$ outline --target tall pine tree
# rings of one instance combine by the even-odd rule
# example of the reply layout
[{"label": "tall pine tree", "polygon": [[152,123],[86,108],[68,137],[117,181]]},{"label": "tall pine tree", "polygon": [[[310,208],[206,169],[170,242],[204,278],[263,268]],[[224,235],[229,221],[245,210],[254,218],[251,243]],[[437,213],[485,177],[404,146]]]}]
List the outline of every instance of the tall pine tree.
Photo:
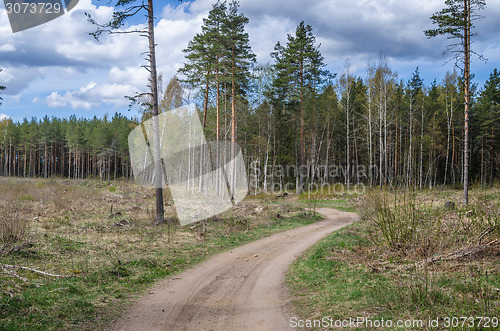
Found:
[{"label": "tall pine tree", "polygon": [[464,87],[464,163],[463,167],[464,171],[463,182],[464,187],[463,198],[463,204],[468,205],[469,169],[469,124],[471,99],[470,84],[470,74],[471,38],[476,34],[470,33],[474,27],[473,22],[481,17],[474,13],[484,8],[486,4],[484,0],[445,0],[446,8],[436,13],[431,17],[433,24],[437,24],[438,28],[425,31],[426,36],[430,38],[440,35],[445,35],[450,39],[458,39],[460,43],[453,43],[448,46],[447,51],[452,51],[455,55],[455,61],[463,63]]},{"label": "tall pine tree", "polygon": [[[154,160],[154,184],[156,188],[156,209],[155,224],[159,224],[164,223],[163,181],[163,176],[160,143],[159,126],[157,118],[158,113],[158,81],[156,65],[156,49],[154,29],[154,17],[153,0],[142,1],[132,0],[117,0],[115,6],[122,9],[114,12],[111,20],[104,24],[98,24],[90,15],[86,13],[89,22],[97,26],[96,32],[90,33],[97,39],[103,33],[137,33],[148,38],[147,65],[143,66],[150,72],[149,85],[150,91],[134,97],[129,98],[134,102],[141,96],[147,96],[148,100],[145,104],[151,111],[153,118],[153,137],[152,137]],[[147,22],[147,29],[123,32],[118,30],[124,25],[127,20],[144,11],[146,12]]]},{"label": "tall pine tree", "polygon": [[325,65],[318,46],[315,45],[315,38],[312,32],[312,27],[305,24],[303,20],[297,27],[294,36],[288,34],[286,46],[282,46],[279,42],[275,45],[275,50],[272,54],[275,60],[276,78],[273,83],[276,94],[283,97],[285,102],[291,105],[298,103],[300,114],[300,152],[299,177],[299,186],[297,189],[299,193],[304,191],[305,179],[307,175],[305,141],[305,101],[308,94],[316,94],[319,87],[323,81],[328,75],[327,71],[322,69]]}]

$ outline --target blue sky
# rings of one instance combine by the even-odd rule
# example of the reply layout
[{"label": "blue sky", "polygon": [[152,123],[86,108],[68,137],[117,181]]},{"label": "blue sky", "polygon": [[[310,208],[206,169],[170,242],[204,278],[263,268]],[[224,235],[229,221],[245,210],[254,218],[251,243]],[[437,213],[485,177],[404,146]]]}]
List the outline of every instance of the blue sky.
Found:
[{"label": "blue sky", "polygon": [[[80,0],[79,4],[67,14],[41,26],[13,34],[10,28],[5,8],[0,4],[0,67],[4,69],[0,74],[0,84],[8,87],[2,93],[3,103],[0,107],[0,118],[9,117],[17,121],[34,116],[38,118],[45,116],[67,117],[74,113],[79,117],[90,117],[119,112],[127,116],[135,116],[138,110],[128,111],[128,102],[123,96],[145,91],[148,73],[140,67],[144,62],[141,53],[146,50],[146,39],[130,35],[103,36],[98,42],[87,34],[94,29],[86,20],[84,13],[89,13],[102,23],[111,18],[113,1]],[[436,78],[440,82],[447,71],[453,70],[453,63],[444,64],[449,57],[441,54],[448,41],[445,37],[428,40],[421,31],[432,27],[429,17],[443,7],[444,0],[354,0],[347,2],[340,0],[240,0],[241,10],[250,20],[247,29],[252,47],[260,64],[272,61],[269,55],[277,41],[285,42],[287,33],[293,33],[298,23],[303,20],[312,26],[328,69],[332,72],[341,73],[348,58],[353,73],[366,78],[368,65],[377,60],[381,52],[386,55],[390,66],[402,80],[409,80],[417,65],[427,86]],[[184,57],[182,51],[195,34],[201,30],[202,20],[211,8],[213,0],[155,1],[158,72],[168,81],[182,65]],[[487,1],[487,8],[482,13],[485,18],[476,23],[478,35],[473,46],[489,60],[486,64],[474,58],[472,69],[476,75],[475,82],[481,87],[494,68],[500,68],[500,2]],[[126,28],[140,27],[145,22],[142,17],[136,17]]]}]

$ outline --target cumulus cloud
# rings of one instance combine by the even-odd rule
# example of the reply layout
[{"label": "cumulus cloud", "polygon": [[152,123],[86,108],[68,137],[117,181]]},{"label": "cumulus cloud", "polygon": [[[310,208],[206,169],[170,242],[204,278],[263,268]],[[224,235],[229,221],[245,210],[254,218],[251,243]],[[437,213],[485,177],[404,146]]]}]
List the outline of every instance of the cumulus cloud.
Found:
[{"label": "cumulus cloud", "polygon": [[0,121],[4,121],[5,120],[10,119],[10,116],[7,115],[3,113],[0,113]]},{"label": "cumulus cloud", "polygon": [[41,74],[40,68],[35,68],[29,67],[25,65],[1,67],[3,69],[0,73],[0,85],[8,87],[1,93],[8,95],[15,95],[20,93],[26,88],[27,88],[32,81]]},{"label": "cumulus cloud", "polygon": [[15,47],[13,45],[9,44],[5,44],[0,46],[0,52],[10,52],[15,51]]},{"label": "cumulus cloud", "polygon": [[[29,101],[37,100],[36,104],[44,103],[53,108],[70,107],[74,109],[92,109],[105,106],[121,107],[128,104],[124,96],[146,91],[148,72],[140,66],[145,64],[143,52],[147,50],[147,39],[134,34],[102,35],[98,42],[87,34],[95,29],[88,23],[84,13],[90,13],[96,21],[103,23],[112,17],[113,9],[110,3],[81,0],[76,8],[57,19],[32,29],[12,34],[5,9],[0,8],[0,55],[3,71],[0,75],[0,84],[8,87],[4,94],[12,96],[30,92]],[[241,10],[250,20],[247,28],[252,48],[259,62],[271,62],[270,55],[277,41],[285,42],[287,34],[294,33],[296,25],[302,20],[311,25],[329,70],[339,72],[348,57],[354,72],[360,76],[365,72],[369,61],[382,52],[389,58],[393,67],[411,73],[417,64],[430,70],[442,71],[443,58],[441,52],[449,41],[444,38],[427,39],[422,31],[432,27],[429,17],[444,6],[444,0],[359,0],[348,2],[340,0],[240,0]],[[168,81],[184,63],[184,55],[182,51],[197,32],[201,31],[202,20],[211,8],[215,0],[195,0],[190,1],[166,3],[158,2],[163,8],[157,5],[156,35],[158,72]],[[474,46],[489,59],[491,67],[498,66],[500,41],[497,37],[500,26],[500,3],[489,2],[483,19],[476,24],[479,35]],[[139,29],[145,27],[143,17],[139,17],[124,29]]]},{"label": "cumulus cloud", "polygon": [[[79,89],[67,91],[63,93],[56,91],[51,92],[45,99],[45,102],[49,107],[54,108],[70,107],[75,110],[81,109],[90,110],[99,106],[104,103],[105,104],[115,106],[113,107],[125,106],[129,103],[125,96],[133,96],[136,92],[133,86],[126,84],[120,84],[116,83],[112,84],[98,84],[94,82],[91,82],[86,85],[79,88]],[[37,103],[40,101],[36,98],[32,102]]]},{"label": "cumulus cloud", "polygon": [[89,84],[75,91],[68,91],[62,95],[57,92],[52,92],[46,99],[48,107],[57,108],[64,107],[70,104],[73,109],[83,108],[84,109],[91,109],[94,104],[91,100],[93,99],[93,90],[97,84],[94,82],[90,82]]},{"label": "cumulus cloud", "polygon": [[[24,68],[35,73],[30,80],[26,79],[28,75],[15,76],[11,84],[16,85],[16,90],[27,88],[30,82],[41,75],[40,68],[61,67],[69,67],[82,72],[103,68],[107,70],[112,66],[136,63],[141,60],[141,53],[147,44],[145,39],[135,35],[103,35],[99,42],[88,34],[96,28],[88,23],[85,13],[90,13],[98,22],[105,22],[112,17],[113,8],[108,6],[101,6],[97,7],[88,0],[81,0],[75,9],[57,19],[37,27],[14,34],[10,32],[0,33],[0,56],[2,60],[2,67],[14,71]],[[9,23],[5,9],[0,9],[0,31],[10,30]]]},{"label": "cumulus cloud", "polygon": [[[422,31],[430,27],[429,16],[436,11],[443,5],[442,0],[431,0],[425,1],[411,0],[403,1],[367,0],[346,2],[339,0],[318,0],[313,2],[277,0],[271,2],[262,0],[243,0],[241,3],[242,9],[250,18],[250,31],[254,30],[262,32],[256,35],[251,32],[251,37],[266,40],[266,34],[272,36],[274,40],[269,40],[270,44],[266,45],[261,41],[255,46],[264,54],[269,53],[277,40],[284,40],[283,33],[293,33],[299,22],[303,20],[312,26],[326,63],[335,68],[341,67],[346,58],[350,58],[353,65],[358,67],[365,66],[371,57],[375,57],[381,52],[389,57],[404,61],[416,59],[441,58],[442,41],[436,40],[428,40]],[[273,23],[288,27],[288,31],[274,28]],[[256,27],[255,22],[261,23]]]},{"label": "cumulus cloud", "polygon": [[108,82],[116,84],[121,84],[126,83],[130,85],[134,85],[138,88],[143,87],[145,82],[146,82],[149,74],[144,68],[137,66],[130,66],[122,68],[115,66],[110,69],[108,76]]}]

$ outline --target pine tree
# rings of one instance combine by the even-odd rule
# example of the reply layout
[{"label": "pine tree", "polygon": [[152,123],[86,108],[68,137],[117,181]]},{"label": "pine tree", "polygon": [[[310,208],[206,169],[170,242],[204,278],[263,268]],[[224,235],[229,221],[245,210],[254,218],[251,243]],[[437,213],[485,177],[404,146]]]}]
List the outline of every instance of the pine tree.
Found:
[{"label": "pine tree", "polygon": [[[227,17],[224,23],[224,31],[227,33],[224,38],[225,46],[228,52],[227,65],[227,70],[231,86],[231,159],[235,159],[236,153],[237,127],[237,111],[236,113],[237,98],[245,95],[248,88],[250,73],[250,69],[256,58],[252,51],[250,46],[248,33],[245,32],[245,26],[249,21],[244,14],[238,12],[239,4],[237,1],[233,1],[229,4]],[[231,190],[230,194],[233,199],[236,176],[236,162],[233,162],[232,173],[231,177],[233,181],[230,186]]]},{"label": "pine tree", "polygon": [[207,18],[203,18],[202,32],[195,35],[193,39],[188,43],[188,47],[184,50],[186,61],[183,66],[179,71],[183,77],[181,81],[185,83],[192,89],[201,89],[203,92],[204,103],[203,104],[203,127],[207,126],[207,118],[210,90],[215,82],[217,89],[217,105],[219,101],[221,76],[226,71],[224,67],[224,62],[228,56],[227,42],[228,34],[228,30],[225,24],[228,18],[228,10],[225,2],[217,1],[212,7]]},{"label": "pine tree", "polygon": [[286,46],[282,46],[279,42],[275,45],[275,50],[272,54],[275,60],[276,80],[272,83],[276,93],[275,97],[279,98],[285,101],[289,106],[298,103],[300,114],[300,152],[299,177],[299,186],[297,189],[299,193],[304,191],[305,179],[307,174],[306,163],[305,136],[305,101],[308,93],[316,93],[317,89],[323,82],[325,78],[329,77],[327,72],[322,69],[325,65],[323,62],[324,59],[315,43],[315,38],[312,32],[312,27],[305,24],[303,20],[296,28],[295,36],[288,34]]},{"label": "pine tree", "polygon": [[460,43],[454,43],[449,45],[447,51],[452,51],[455,55],[455,61],[463,63],[464,91],[464,142],[463,183],[464,187],[463,202],[466,206],[468,204],[469,172],[469,125],[471,98],[470,83],[470,72],[471,38],[476,34],[470,33],[474,27],[473,22],[481,17],[474,13],[484,8],[486,4],[484,0],[446,0],[445,4],[447,7],[431,16],[433,23],[438,25],[438,28],[425,31],[426,36],[430,38],[440,35],[445,35],[450,39],[459,39]]},{"label": "pine tree", "polygon": [[476,140],[477,147],[476,150],[480,150],[481,169],[480,176],[480,181],[483,186],[488,182],[491,186],[496,173],[498,173],[499,165],[498,161],[499,157],[498,146],[500,146],[500,71],[495,70],[491,73],[482,90],[476,108],[474,121],[479,131]]},{"label": "pine tree", "polygon": [[350,189],[351,177],[350,179],[351,167],[351,145],[350,147],[351,138],[350,134],[352,130],[351,129],[351,122],[352,118],[353,106],[355,95],[354,91],[355,87],[355,77],[350,72],[350,66],[347,62],[344,73],[341,76],[339,80],[339,90],[341,98],[341,106],[344,111],[345,115],[345,130],[346,135],[345,137],[346,143],[345,147],[346,155],[345,180],[346,185],[348,190]]},{"label": "pine tree", "polygon": [[148,64],[144,67],[150,72],[149,84],[150,92],[131,97],[129,97],[133,102],[137,102],[138,98],[144,95],[148,97],[148,101],[144,103],[151,111],[153,118],[153,135],[152,140],[155,165],[154,170],[154,179],[156,190],[156,211],[155,224],[159,224],[164,223],[164,219],[163,184],[163,176],[160,146],[159,124],[157,119],[158,111],[158,80],[156,66],[156,48],[154,30],[154,19],[153,0],[147,0],[147,5],[144,1],[130,0],[117,0],[115,7],[120,7],[124,9],[113,12],[113,18],[108,22],[103,25],[97,23],[90,15],[86,13],[89,22],[97,26],[97,30],[90,34],[97,39],[103,33],[125,33],[117,30],[124,25],[127,20],[141,12],[145,11],[147,19],[147,29],[143,30],[127,31],[127,33],[134,32],[147,37],[149,43],[147,60]]}]

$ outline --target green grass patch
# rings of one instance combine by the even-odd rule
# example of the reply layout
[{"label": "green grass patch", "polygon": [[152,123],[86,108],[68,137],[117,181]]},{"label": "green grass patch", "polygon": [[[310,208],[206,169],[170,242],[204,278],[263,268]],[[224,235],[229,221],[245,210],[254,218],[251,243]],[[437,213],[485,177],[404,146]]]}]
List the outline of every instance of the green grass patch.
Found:
[{"label": "green grass patch", "polygon": [[[471,203],[467,208],[460,206],[450,210],[444,209],[444,202],[459,196],[460,192],[423,191],[403,198],[397,192],[386,204],[368,195],[363,207],[364,213],[362,220],[332,234],[310,249],[293,264],[285,282],[291,291],[293,308],[301,319],[320,320],[325,317],[341,320],[351,318],[364,317],[374,321],[389,320],[423,320],[425,325],[429,319],[468,316],[482,316],[491,318],[500,316],[500,251],[498,247],[499,205],[496,197],[498,189],[471,191]],[[435,258],[434,263],[424,263],[430,256]],[[412,228],[400,235],[400,227]],[[372,192],[369,194],[387,194],[382,192]],[[408,223],[407,218],[412,216],[412,221]],[[393,326],[385,330],[394,330]],[[438,329],[449,329],[442,326]]]},{"label": "green grass patch", "polygon": [[[102,329],[126,307],[131,298],[140,294],[155,282],[179,273],[203,261],[216,254],[275,233],[315,222],[323,218],[304,211],[283,199],[279,204],[268,202],[243,202],[234,209],[211,219],[184,227],[160,226],[151,226],[151,212],[155,196],[149,191],[129,183],[115,182],[104,191],[102,182],[84,181],[54,181],[38,182],[12,180],[4,183],[16,192],[11,198],[24,204],[19,217],[32,220],[29,232],[11,246],[21,245],[19,249],[0,257],[0,264],[17,265],[69,277],[60,278],[42,275],[26,269],[12,268],[7,270],[17,276],[0,271],[0,330],[45,330]],[[172,214],[173,207],[167,203],[167,218]],[[23,200],[27,192],[38,199]],[[9,208],[7,203],[3,204],[0,198],[0,208]],[[119,194],[109,194],[114,186]]]}]

